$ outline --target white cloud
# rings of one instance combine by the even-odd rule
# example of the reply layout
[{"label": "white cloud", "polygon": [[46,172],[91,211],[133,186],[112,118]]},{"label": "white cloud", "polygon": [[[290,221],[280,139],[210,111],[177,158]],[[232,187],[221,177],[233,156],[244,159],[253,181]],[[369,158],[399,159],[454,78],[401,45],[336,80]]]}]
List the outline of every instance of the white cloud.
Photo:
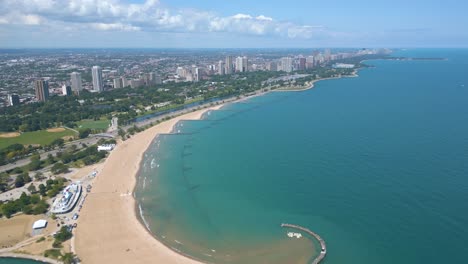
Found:
[{"label": "white cloud", "polygon": [[109,24],[103,23],[90,23],[91,27],[98,30],[108,31],[109,30],[131,31],[139,31],[142,30],[138,27],[133,26],[119,23],[107,23]]},{"label": "white cloud", "polygon": [[324,30],[319,28],[305,25],[300,25],[288,22],[278,21],[273,18],[262,15],[254,16],[247,14],[236,14],[232,16],[219,16],[213,13],[199,10],[185,9],[170,9],[162,6],[158,0],[148,0],[141,4],[130,4],[117,0],[71,0],[67,1],[53,0],[2,0],[3,2],[0,8],[0,25],[16,24],[53,26],[59,24],[64,27],[87,27],[94,30],[146,31],[167,32],[223,32],[256,35],[272,35],[290,38],[312,38],[316,32]]},{"label": "white cloud", "polygon": [[43,23],[44,19],[41,17],[37,15],[33,14],[22,14],[17,12],[13,12],[4,15],[0,15],[0,24],[9,24],[30,25],[39,25]]}]

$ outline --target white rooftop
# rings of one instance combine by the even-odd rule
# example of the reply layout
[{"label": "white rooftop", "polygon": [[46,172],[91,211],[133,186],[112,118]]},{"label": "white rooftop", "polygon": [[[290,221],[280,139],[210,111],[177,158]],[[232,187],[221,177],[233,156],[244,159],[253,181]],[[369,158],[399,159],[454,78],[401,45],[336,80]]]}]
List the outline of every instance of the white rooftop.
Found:
[{"label": "white rooftop", "polygon": [[47,220],[40,219],[42,220],[36,220],[38,221],[34,222],[33,227],[33,229],[38,229],[45,228],[47,225]]}]

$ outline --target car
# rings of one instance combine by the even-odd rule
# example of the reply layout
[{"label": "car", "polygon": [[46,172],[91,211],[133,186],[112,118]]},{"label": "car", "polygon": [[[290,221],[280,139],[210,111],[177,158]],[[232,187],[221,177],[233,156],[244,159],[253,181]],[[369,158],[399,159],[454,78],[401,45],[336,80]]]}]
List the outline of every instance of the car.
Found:
[{"label": "car", "polygon": [[77,220],[79,216],[76,212],[72,217],[72,220]]}]

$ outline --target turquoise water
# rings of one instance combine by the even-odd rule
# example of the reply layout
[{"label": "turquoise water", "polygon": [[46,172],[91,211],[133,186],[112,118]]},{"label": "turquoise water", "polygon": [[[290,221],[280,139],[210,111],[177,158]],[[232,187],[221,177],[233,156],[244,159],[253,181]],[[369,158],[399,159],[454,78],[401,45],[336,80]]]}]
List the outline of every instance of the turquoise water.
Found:
[{"label": "turquoise water", "polygon": [[0,264],[35,264],[44,263],[42,262],[26,259],[16,258],[6,258],[0,257]]},{"label": "turquoise water", "polygon": [[315,253],[310,251],[316,243],[308,239],[290,239],[279,225],[284,222],[302,225],[320,234],[327,241],[328,253],[324,263],[330,264],[351,263],[368,264],[413,263],[465,263],[468,258],[468,116],[468,50],[410,50],[397,52],[395,56],[444,57],[447,61],[370,61],[376,67],[360,70],[360,77],[319,82],[314,89],[302,92],[276,92],[225,107],[206,116],[205,120],[180,122],[175,130],[179,134],[159,136],[147,152],[142,166],[137,196],[147,223],[154,234],[167,245],[197,258],[218,263],[307,263]]}]

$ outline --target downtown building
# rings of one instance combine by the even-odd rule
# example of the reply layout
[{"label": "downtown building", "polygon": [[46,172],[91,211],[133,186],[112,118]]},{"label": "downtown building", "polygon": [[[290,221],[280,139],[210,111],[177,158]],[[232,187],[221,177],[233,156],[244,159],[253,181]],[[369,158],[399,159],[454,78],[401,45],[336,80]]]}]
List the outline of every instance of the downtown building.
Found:
[{"label": "downtown building", "polygon": [[76,93],[75,94],[79,95],[82,90],[83,89],[82,84],[81,74],[77,72],[72,72],[70,75],[71,86],[72,92]]},{"label": "downtown building", "polygon": [[103,90],[103,85],[102,68],[99,66],[93,66],[92,69],[92,75],[93,91],[98,92],[102,92]]},{"label": "downtown building", "polygon": [[287,72],[292,72],[293,70],[293,59],[290,57],[284,57],[282,58],[281,59],[281,66],[279,70]]},{"label": "downtown building", "polygon": [[20,100],[19,95],[15,94],[8,94],[8,105],[11,106],[16,106],[20,104]]},{"label": "downtown building", "polygon": [[234,72],[233,65],[233,57],[231,56],[227,56],[225,62],[225,74],[232,74]]},{"label": "downtown building", "polygon": [[71,96],[72,94],[72,87],[69,85],[66,84],[62,85],[62,94],[65,96]]},{"label": "downtown building", "polygon": [[34,83],[36,99],[39,102],[44,102],[48,100],[49,96],[49,86],[47,81],[41,80],[36,80]]},{"label": "downtown building", "polygon": [[115,78],[113,79],[113,83],[114,89],[124,88],[122,87],[124,87],[123,84],[123,76],[122,78],[118,77],[119,78]]},{"label": "downtown building", "polygon": [[245,57],[237,57],[236,60],[236,72],[247,72],[248,70],[248,58],[244,56]]},{"label": "downtown building", "polygon": [[218,75],[224,75],[225,73],[225,65],[224,61],[220,60],[218,63]]}]

